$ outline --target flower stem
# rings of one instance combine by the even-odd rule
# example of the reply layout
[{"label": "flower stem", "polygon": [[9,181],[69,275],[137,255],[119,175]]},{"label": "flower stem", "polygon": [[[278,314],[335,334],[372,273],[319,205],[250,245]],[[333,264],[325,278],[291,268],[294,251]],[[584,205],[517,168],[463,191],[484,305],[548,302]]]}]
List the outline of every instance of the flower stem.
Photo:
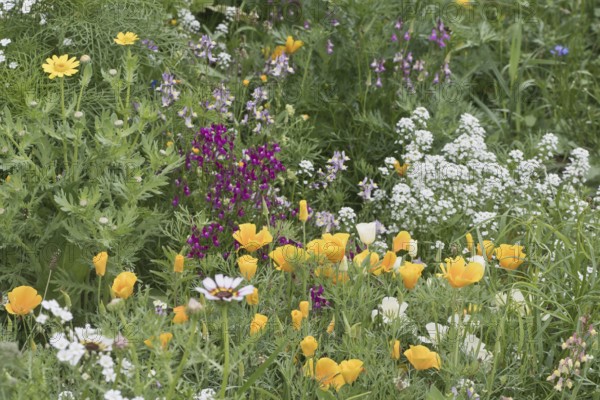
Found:
[{"label": "flower stem", "polygon": [[175,377],[171,382],[167,396],[167,400],[170,400],[174,394],[177,384],[180,380],[181,376],[183,375],[183,371],[191,352],[192,346],[196,335],[197,329],[194,322],[191,324],[193,331],[189,336],[188,341],[187,341],[184,354],[177,369]]},{"label": "flower stem", "polygon": [[[310,274],[309,273],[307,269],[303,277],[303,295],[306,294],[307,288],[307,282]],[[306,222],[304,221],[302,225],[303,229],[303,243],[302,243],[304,250],[306,247]]]},{"label": "flower stem", "polygon": [[[66,116],[65,103],[64,82],[64,78],[60,78],[61,100],[61,112],[63,123],[63,125],[66,125]],[[66,172],[68,168],[68,152],[66,136],[63,140],[63,152],[64,160],[65,176],[67,175]],[[63,129],[66,129],[66,126],[63,126]]]},{"label": "flower stem", "polygon": [[228,323],[227,306],[222,306],[222,322],[223,340],[224,354],[223,377],[219,396],[221,399],[225,399],[225,394],[227,386],[229,375],[229,344]]},{"label": "flower stem", "polygon": [[98,310],[100,309],[101,299],[101,286],[102,276],[98,276],[98,287],[97,300],[97,304]]},{"label": "flower stem", "polygon": [[127,70],[126,75],[127,73],[126,79],[127,83],[126,94],[126,99],[124,107],[125,107],[125,122],[127,125],[127,121],[129,118],[129,114],[131,86],[131,80],[129,76],[129,74],[132,72],[128,69],[130,68],[129,63],[132,57],[131,50],[128,46],[127,53],[127,57],[126,66]]}]

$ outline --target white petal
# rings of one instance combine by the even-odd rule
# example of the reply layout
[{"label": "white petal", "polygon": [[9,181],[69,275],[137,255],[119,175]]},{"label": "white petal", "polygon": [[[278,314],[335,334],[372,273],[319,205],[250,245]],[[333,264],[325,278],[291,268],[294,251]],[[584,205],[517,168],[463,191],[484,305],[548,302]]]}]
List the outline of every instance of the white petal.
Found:
[{"label": "white petal", "polygon": [[248,285],[238,290],[238,296],[240,296],[244,297],[253,293],[254,289],[254,286],[252,285]]},{"label": "white petal", "polygon": [[360,240],[367,246],[371,244],[375,241],[376,235],[376,230],[377,226],[375,221],[370,223],[360,223],[355,226],[359,234]]},{"label": "white petal", "polygon": [[205,295],[207,295],[209,292],[205,288],[199,287],[195,287],[194,290]]},{"label": "white petal", "polygon": [[215,276],[215,280],[217,287],[221,288],[225,288],[226,279],[225,278],[222,274],[218,274]]},{"label": "white petal", "polygon": [[211,291],[217,288],[217,285],[213,279],[209,277],[206,277],[202,282],[204,287],[209,291]]},{"label": "white petal", "polygon": [[233,279],[231,284],[231,288],[236,288],[243,280],[242,276],[237,278]]},{"label": "white petal", "polygon": [[371,315],[371,316],[373,322],[377,316],[378,314],[379,316],[379,311],[377,309],[373,309]]},{"label": "white petal", "polygon": [[418,339],[421,343],[432,344],[432,342],[429,338],[422,336],[418,336]]},{"label": "white petal", "polygon": [[426,325],[426,329],[432,341],[432,343],[436,344],[436,345],[440,343],[446,335],[449,329],[448,327],[440,324],[433,323],[429,323],[427,324]]},{"label": "white petal", "polygon": [[408,307],[408,303],[404,302],[400,305],[399,309],[399,313],[400,315],[404,315],[406,310]]},{"label": "white petal", "polygon": [[221,299],[215,296],[208,293],[205,293],[205,298],[208,300],[221,300]]}]

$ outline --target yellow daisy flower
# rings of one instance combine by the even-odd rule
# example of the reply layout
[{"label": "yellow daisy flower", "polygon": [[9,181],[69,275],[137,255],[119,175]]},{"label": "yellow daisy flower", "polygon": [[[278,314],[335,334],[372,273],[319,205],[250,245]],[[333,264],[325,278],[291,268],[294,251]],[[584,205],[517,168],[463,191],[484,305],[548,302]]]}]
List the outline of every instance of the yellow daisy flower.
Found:
[{"label": "yellow daisy flower", "polygon": [[131,45],[135,43],[140,38],[134,33],[130,32],[122,33],[124,32],[119,32],[114,40],[115,43],[125,46],[126,45]]},{"label": "yellow daisy flower", "polygon": [[53,55],[52,58],[46,58],[46,64],[42,65],[44,72],[48,73],[50,79],[54,79],[56,77],[62,78],[65,76],[70,76],[78,72],[77,68],[80,64],[79,60],[77,62],[75,57],[70,58],[67,54],[59,56]]}]

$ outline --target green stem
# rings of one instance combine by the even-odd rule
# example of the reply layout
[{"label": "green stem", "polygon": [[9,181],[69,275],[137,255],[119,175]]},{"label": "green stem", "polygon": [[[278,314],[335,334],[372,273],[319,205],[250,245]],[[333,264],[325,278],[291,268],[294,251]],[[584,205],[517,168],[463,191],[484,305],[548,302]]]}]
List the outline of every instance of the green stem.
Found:
[{"label": "green stem", "polygon": [[305,94],[304,93],[304,89],[305,83],[308,73],[309,65],[311,60],[312,54],[312,48],[310,52],[309,50],[309,54],[306,63],[302,80],[301,85],[301,95]]},{"label": "green stem", "polygon": [[290,272],[286,275],[289,275],[288,289],[288,293],[289,307],[291,310],[292,306],[292,299],[293,283],[293,279],[292,272]]},{"label": "green stem", "polygon": [[[136,392],[140,392],[142,387],[140,375],[141,365],[138,358],[136,349],[131,347],[129,352],[132,358],[134,366],[135,382],[135,388]],[[119,310],[119,317],[124,329],[129,325],[124,315],[122,310]]]},{"label": "green stem", "polygon": [[[309,276],[309,274],[308,270],[306,270],[304,271],[303,280],[303,294],[306,294],[307,288],[307,283]],[[306,245],[306,222],[304,221],[302,227],[303,225],[303,243],[302,241],[304,248]]]},{"label": "green stem", "polygon": [[66,116],[65,103],[64,84],[64,78],[60,78],[61,86],[60,84],[61,92],[61,114],[63,121],[63,123],[66,122]]},{"label": "green stem", "polygon": [[[125,107],[125,121],[126,125],[129,117],[130,98],[131,86],[131,81],[127,75],[127,77],[126,100],[124,107]],[[130,69],[129,68],[129,61],[132,57],[131,53],[131,49],[128,47],[127,51],[127,55],[126,68]],[[131,73],[129,72],[131,71],[127,70],[127,74]]]},{"label": "green stem", "polygon": [[224,355],[223,378],[219,396],[221,399],[225,399],[225,394],[227,386],[229,375],[229,343],[228,322],[227,307],[225,304],[222,308],[222,323],[223,339]]},{"label": "green stem", "polygon": [[183,371],[191,352],[192,347],[196,334],[197,329],[194,323],[191,324],[193,331],[189,336],[188,341],[187,341],[184,354],[177,369],[175,377],[171,382],[168,394],[167,395],[167,400],[170,400],[174,394],[177,384],[180,380],[181,376],[183,375]]},{"label": "green stem", "polygon": [[[61,111],[63,123],[63,129],[66,129],[66,116],[65,103],[64,82],[64,78],[60,78],[61,100]],[[67,176],[66,172],[68,168],[68,154],[67,141],[66,136],[63,140],[63,152],[64,160],[65,176]]]},{"label": "green stem", "polygon": [[80,109],[82,99],[85,85],[82,82],[80,89],[80,91],[78,99],[76,106],[76,111],[79,111]]},{"label": "green stem", "polygon": [[100,309],[101,299],[101,286],[102,276],[97,276],[99,277],[98,282],[98,287],[97,300],[97,304],[98,310]]}]

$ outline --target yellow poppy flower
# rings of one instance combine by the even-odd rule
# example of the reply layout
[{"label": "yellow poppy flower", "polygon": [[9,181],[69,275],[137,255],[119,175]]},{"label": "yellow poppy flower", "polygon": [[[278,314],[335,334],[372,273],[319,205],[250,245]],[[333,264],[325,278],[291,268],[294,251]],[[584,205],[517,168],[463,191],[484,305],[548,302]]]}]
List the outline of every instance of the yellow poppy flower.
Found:
[{"label": "yellow poppy flower", "polygon": [[96,275],[99,276],[104,276],[106,271],[106,267],[108,258],[108,253],[106,252],[101,252],[94,256],[92,261],[95,268]]},{"label": "yellow poppy flower", "polygon": [[342,374],[340,366],[333,360],[329,358],[321,358],[315,363],[313,359],[308,360],[304,367],[305,375],[312,377],[320,384],[321,389],[328,390],[331,385],[337,392],[345,383],[346,383]]},{"label": "yellow poppy flower", "polygon": [[335,315],[330,322],[326,330],[328,334],[332,334],[334,332],[335,326]]},{"label": "yellow poppy flower", "polygon": [[258,259],[249,255],[245,255],[238,258],[237,263],[240,270],[241,275],[248,280],[251,280],[255,276],[257,269]]},{"label": "yellow poppy flower", "polygon": [[355,359],[351,359],[343,361],[339,364],[342,375],[346,384],[351,384],[357,380],[360,373],[364,371],[363,364],[362,360]]},{"label": "yellow poppy flower", "polygon": [[173,317],[172,322],[176,324],[180,324],[185,322],[189,320],[189,317],[186,312],[186,307],[182,305],[174,308],[173,311],[175,314],[174,319]]},{"label": "yellow poppy flower", "polygon": [[394,168],[398,175],[401,176],[405,176],[408,169],[410,165],[407,163],[406,163],[402,165],[396,160],[394,164]]},{"label": "yellow poppy flower", "polygon": [[244,79],[242,82],[243,86],[247,87],[250,83],[251,82],[247,79]]},{"label": "yellow poppy flower", "polygon": [[318,343],[314,337],[312,336],[306,336],[300,343],[300,347],[304,356],[308,358],[309,357],[313,357],[317,348],[318,348]]},{"label": "yellow poppy flower", "polygon": [[397,234],[397,235],[393,240],[393,251],[397,253],[398,252],[402,250],[407,251],[407,253],[410,249],[411,238],[410,234],[406,231],[402,231]]},{"label": "yellow poppy flower", "polygon": [[253,290],[253,293],[247,296],[246,295],[246,300],[249,305],[257,305],[259,302],[259,292],[258,288],[255,287]]},{"label": "yellow poppy flower", "polygon": [[279,46],[276,46],[271,56],[271,59],[274,60],[286,51],[286,47],[282,45],[277,45]]},{"label": "yellow poppy flower", "polygon": [[301,222],[306,222],[308,218],[308,210],[307,201],[305,200],[300,200],[299,205],[299,213],[298,217]]},{"label": "yellow poppy flower", "polygon": [[506,244],[502,244],[497,248],[495,250],[495,254],[502,268],[514,270],[520,266],[524,261],[526,255],[523,251],[523,246]]},{"label": "yellow poppy flower", "polygon": [[466,237],[467,245],[468,250],[471,251],[473,250],[474,244],[473,235],[472,237],[471,233],[468,233],[464,236]]},{"label": "yellow poppy flower", "polygon": [[4,306],[7,312],[14,315],[27,315],[42,302],[42,298],[34,288],[29,286],[20,286],[15,288],[10,292],[8,294],[9,303]]},{"label": "yellow poppy flower", "polygon": [[391,354],[392,359],[397,360],[399,360],[401,355],[401,344],[399,340],[396,340],[391,343],[392,347]]},{"label": "yellow poppy flower", "polygon": [[[163,350],[167,348],[168,344],[172,339],[173,338],[173,334],[169,332],[166,332],[159,335],[159,340],[161,344],[161,346]],[[144,339],[144,344],[150,348],[153,349],[153,342],[155,338],[154,336],[153,336],[145,340]]]},{"label": "yellow poppy flower", "polygon": [[346,247],[350,234],[346,233],[337,233],[333,235],[328,233],[322,234],[322,238],[325,242],[323,250],[325,255],[329,261],[333,263],[337,263],[341,261],[345,254]]},{"label": "yellow poppy flower", "polygon": [[288,36],[286,40],[285,48],[285,52],[289,55],[293,54],[303,46],[303,41],[295,40],[294,40],[292,36]]},{"label": "yellow poppy flower", "polygon": [[264,315],[257,313],[256,313],[250,325],[250,334],[253,335],[258,333],[262,331],[265,327],[268,321],[268,317]]},{"label": "yellow poppy flower", "polygon": [[421,345],[415,346],[411,345],[409,349],[404,352],[404,354],[413,367],[418,370],[424,370],[434,368],[439,370],[441,366],[441,360],[438,354],[435,352],[430,351],[427,347]]},{"label": "yellow poppy flower", "polygon": [[379,254],[372,252],[366,249],[355,256],[353,260],[354,264],[358,266],[362,266],[368,256],[369,258],[367,263],[371,270],[377,267],[380,260]]},{"label": "yellow poppy flower", "polygon": [[[491,260],[494,253],[494,247],[495,249],[494,243],[488,240],[483,240],[483,245],[486,251],[486,255],[488,260]],[[482,256],[482,253],[480,244],[477,244],[477,255]]]},{"label": "yellow poppy flower", "polygon": [[115,43],[121,45],[131,45],[135,43],[139,38],[137,34],[130,32],[122,33],[124,32],[119,32],[114,40]]},{"label": "yellow poppy flower", "polygon": [[297,264],[302,262],[307,259],[307,255],[305,249],[298,248],[292,245],[286,245],[275,248],[276,249],[269,253],[269,257],[274,260],[277,266],[276,269],[287,272],[292,272]]},{"label": "yellow poppy flower", "polygon": [[461,288],[480,281],[483,278],[485,267],[481,264],[477,262],[471,262],[467,265],[464,258],[459,256],[453,259],[451,258],[446,258],[446,267],[442,264],[439,265],[443,272],[442,276],[447,279],[450,285],[455,288]]},{"label": "yellow poppy flower", "polygon": [[301,301],[299,304],[299,310],[302,312],[303,318],[308,318],[309,314],[310,305],[308,301]]},{"label": "yellow poppy flower", "polygon": [[134,286],[137,281],[137,278],[135,274],[131,272],[122,272],[114,279],[112,287],[112,292],[114,293],[115,297],[125,299],[129,298],[133,293]]},{"label": "yellow poppy flower", "polygon": [[299,310],[293,310],[291,313],[292,320],[292,324],[295,330],[300,330],[302,324],[303,316],[301,311]]},{"label": "yellow poppy flower", "polygon": [[391,251],[387,251],[383,259],[379,264],[372,268],[371,268],[370,272],[377,276],[383,273],[387,273],[392,271],[394,265],[397,259],[397,255]]},{"label": "yellow poppy flower", "polygon": [[184,261],[185,259],[183,255],[178,254],[175,256],[173,268],[174,272],[178,273],[182,273],[184,268]]},{"label": "yellow poppy flower", "polygon": [[272,242],[273,238],[267,228],[268,227],[263,227],[261,231],[257,233],[255,224],[246,223],[239,225],[239,229],[233,234],[233,238],[245,249],[251,253]]},{"label": "yellow poppy flower", "polygon": [[59,56],[53,55],[52,58],[47,58],[46,63],[42,65],[44,72],[49,74],[49,78],[52,79],[56,77],[62,78],[65,76],[71,76],[78,72],[77,68],[80,64],[79,60],[78,62],[75,57],[69,58],[67,54]]},{"label": "yellow poppy flower", "polygon": [[399,272],[403,280],[403,283],[406,289],[410,290],[414,289],[417,283],[419,278],[421,277],[424,266],[423,264],[419,264],[408,262],[404,262],[404,264],[399,268]]},{"label": "yellow poppy flower", "polygon": [[263,83],[266,83],[268,79],[266,75],[265,74],[261,74],[263,75],[260,75],[260,78]]}]

